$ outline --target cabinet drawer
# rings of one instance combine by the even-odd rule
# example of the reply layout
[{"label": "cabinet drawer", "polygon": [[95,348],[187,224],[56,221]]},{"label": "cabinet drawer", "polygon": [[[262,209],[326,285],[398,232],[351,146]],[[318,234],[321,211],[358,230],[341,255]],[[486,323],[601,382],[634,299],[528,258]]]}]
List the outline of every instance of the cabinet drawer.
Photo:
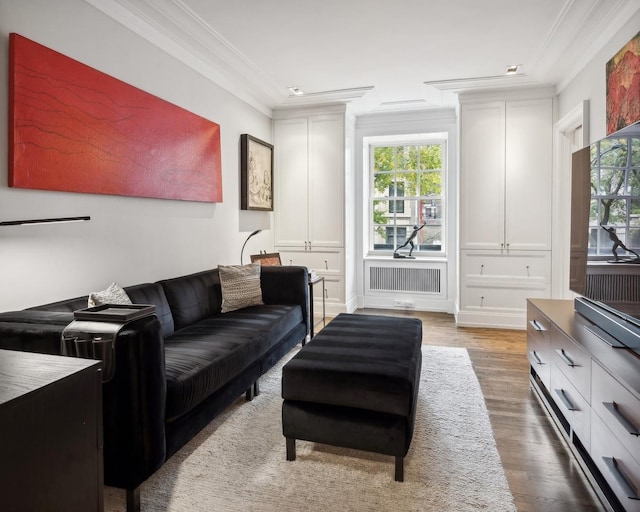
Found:
[{"label": "cabinet drawer", "polygon": [[462,272],[465,278],[476,278],[483,277],[517,279],[541,279],[545,282],[549,280],[550,272],[550,254],[544,251],[536,252],[517,252],[505,253],[498,251],[462,251]]},{"label": "cabinet drawer", "polygon": [[550,348],[548,331],[550,326],[548,321],[536,308],[527,307],[527,355],[530,364],[548,391],[550,387],[550,369],[551,359],[549,351]]},{"label": "cabinet drawer", "polygon": [[528,298],[545,298],[549,296],[549,292],[548,288],[540,289],[513,286],[506,288],[498,285],[494,286],[487,284],[468,283],[461,288],[461,308],[465,310],[483,310],[500,312],[523,313],[526,309],[526,302]]},{"label": "cabinet drawer", "polygon": [[551,382],[549,391],[556,404],[566,419],[572,427],[575,434],[583,444],[588,451],[591,437],[590,436],[590,408],[588,403],[580,394],[565,375],[554,365],[551,369]]},{"label": "cabinet drawer", "polygon": [[616,495],[627,512],[640,512],[640,500],[637,494],[637,489],[640,489],[640,466],[601,420],[597,414],[592,414],[591,443],[591,457],[594,462]]},{"label": "cabinet drawer", "polygon": [[342,278],[338,277],[330,276],[332,277],[325,277],[325,294],[326,302],[334,304],[334,303],[343,304],[345,300],[344,291],[344,282]]},{"label": "cabinet drawer", "polygon": [[320,251],[316,250],[308,251],[302,250],[294,250],[280,251],[281,261],[283,265],[295,265],[305,266],[309,268],[324,273],[322,274],[330,273],[343,274],[342,261],[342,252],[337,250],[335,251]]},{"label": "cabinet drawer", "polygon": [[596,363],[592,361],[592,406],[595,413],[602,419],[624,447],[639,464],[640,462],[640,401],[601,367]]},{"label": "cabinet drawer", "polygon": [[550,339],[551,353],[554,364],[566,375],[568,379],[586,401],[590,403],[591,379],[591,358],[589,354],[564,335],[556,330],[550,332]]}]

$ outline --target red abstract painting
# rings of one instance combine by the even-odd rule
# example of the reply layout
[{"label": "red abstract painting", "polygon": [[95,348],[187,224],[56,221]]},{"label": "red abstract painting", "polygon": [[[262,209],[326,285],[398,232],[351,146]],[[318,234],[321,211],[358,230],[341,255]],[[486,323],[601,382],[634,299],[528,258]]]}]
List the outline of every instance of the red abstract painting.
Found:
[{"label": "red abstract painting", "polygon": [[606,64],[606,110],[607,124],[606,131],[609,135],[640,120],[640,32],[634,37]]},{"label": "red abstract painting", "polygon": [[9,187],[212,202],[222,202],[220,135],[219,125],[65,56],[17,34],[10,34],[9,132]]}]

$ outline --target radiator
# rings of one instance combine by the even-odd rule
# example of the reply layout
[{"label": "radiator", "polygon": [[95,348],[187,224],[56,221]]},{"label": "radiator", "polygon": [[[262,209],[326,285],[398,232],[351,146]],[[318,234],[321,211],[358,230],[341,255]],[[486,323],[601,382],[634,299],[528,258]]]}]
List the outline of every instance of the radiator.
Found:
[{"label": "radiator", "polygon": [[375,266],[369,267],[369,289],[372,291],[390,291],[420,293],[441,293],[441,268],[435,268],[388,267]]},{"label": "radiator", "polygon": [[640,302],[640,275],[624,274],[620,275],[612,274],[593,274],[587,276],[587,290],[586,295],[596,300],[605,301],[632,302]]}]

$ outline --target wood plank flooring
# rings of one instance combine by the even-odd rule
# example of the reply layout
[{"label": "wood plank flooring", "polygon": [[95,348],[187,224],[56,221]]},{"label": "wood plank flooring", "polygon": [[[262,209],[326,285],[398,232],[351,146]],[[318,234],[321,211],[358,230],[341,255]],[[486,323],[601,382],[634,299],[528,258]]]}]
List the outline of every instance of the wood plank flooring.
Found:
[{"label": "wood plank flooring", "polygon": [[526,355],[526,331],[468,328],[457,327],[452,315],[442,313],[404,312],[385,310],[361,309],[355,313],[416,317],[423,321],[423,343],[428,345],[462,347],[467,349],[486,401],[498,449],[509,485],[519,512],[589,512],[605,510],[587,481],[578,464],[573,460],[564,441],[558,434],[529,385],[528,366]]}]

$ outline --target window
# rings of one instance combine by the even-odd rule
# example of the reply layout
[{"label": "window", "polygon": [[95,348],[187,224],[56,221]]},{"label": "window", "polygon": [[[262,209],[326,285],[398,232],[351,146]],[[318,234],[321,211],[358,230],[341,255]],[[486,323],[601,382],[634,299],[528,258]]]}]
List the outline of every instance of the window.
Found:
[{"label": "window", "polygon": [[[640,138],[630,137],[601,140],[591,146],[591,196],[589,230],[590,231],[589,252],[591,258],[612,257],[611,250],[615,237],[630,250],[640,253]],[[631,256],[619,247],[618,252],[620,256]]]},{"label": "window", "polygon": [[443,238],[445,223],[443,216],[444,208],[444,187],[446,144],[446,137],[441,134],[423,135],[406,137],[404,141],[394,141],[389,138],[376,137],[369,140],[369,216],[370,251],[392,251],[404,243],[416,227],[422,227],[413,241],[414,245],[413,254],[444,251]]}]

